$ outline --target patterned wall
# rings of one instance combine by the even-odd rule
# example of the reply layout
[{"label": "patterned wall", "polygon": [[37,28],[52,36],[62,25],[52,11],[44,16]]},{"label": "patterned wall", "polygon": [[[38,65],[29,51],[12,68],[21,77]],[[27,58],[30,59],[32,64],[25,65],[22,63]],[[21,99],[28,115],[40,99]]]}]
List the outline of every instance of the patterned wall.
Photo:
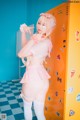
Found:
[{"label": "patterned wall", "polygon": [[64,120],[80,120],[80,1],[74,2],[76,1],[71,1],[69,8],[68,29],[67,39],[68,41],[68,48],[67,63],[66,79],[66,83],[65,90],[66,88],[65,99],[65,106],[64,113],[65,111]]},{"label": "patterned wall", "polygon": [[[54,8],[49,11],[48,12],[52,14],[56,17],[56,27],[51,36],[52,38],[53,48],[50,59],[47,59],[48,64],[45,64],[47,70],[50,74],[51,76],[50,83],[50,87],[48,93],[46,97],[45,106],[45,113],[47,120],[80,120],[78,106],[80,106],[80,89],[79,85],[80,81],[80,58],[79,54],[80,48],[80,22],[79,24],[80,18],[79,14],[80,12],[80,4],[76,3],[66,2]],[[65,111],[65,115],[64,113]],[[74,14],[75,13],[77,14]]]}]

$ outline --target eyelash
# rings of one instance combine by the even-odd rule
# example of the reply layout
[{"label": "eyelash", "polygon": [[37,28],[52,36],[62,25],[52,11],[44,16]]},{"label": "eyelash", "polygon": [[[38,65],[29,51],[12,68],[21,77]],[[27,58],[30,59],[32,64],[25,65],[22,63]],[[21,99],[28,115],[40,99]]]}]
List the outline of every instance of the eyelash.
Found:
[{"label": "eyelash", "polygon": [[38,24],[41,24],[39,21]]},{"label": "eyelash", "polygon": [[[42,26],[45,26],[45,24],[42,24]],[[39,25],[42,23],[38,22]]]}]

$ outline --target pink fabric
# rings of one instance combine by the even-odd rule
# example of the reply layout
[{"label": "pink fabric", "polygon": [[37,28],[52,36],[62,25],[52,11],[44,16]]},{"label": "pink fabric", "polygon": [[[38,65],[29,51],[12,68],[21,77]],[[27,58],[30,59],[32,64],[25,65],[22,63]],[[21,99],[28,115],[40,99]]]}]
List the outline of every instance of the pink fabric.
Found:
[{"label": "pink fabric", "polygon": [[41,98],[42,100],[42,98],[38,96],[40,95],[41,97],[40,92],[42,95],[42,92],[44,97],[48,89],[49,83],[48,79],[50,79],[50,76],[46,70],[43,65],[43,63],[47,55],[48,56],[50,53],[52,48],[51,41],[48,39],[45,40],[41,41],[36,43],[36,44],[33,45],[35,46],[30,47],[30,51],[28,48],[28,52],[34,53],[33,54],[33,55],[31,59],[30,60],[30,64],[27,66],[26,71],[24,74],[24,75],[20,83],[22,83],[23,84],[22,89],[23,93],[25,96],[27,100],[33,100],[39,98],[37,99]]},{"label": "pink fabric", "polygon": [[[47,72],[43,66],[44,66],[39,64],[39,65],[36,65],[36,64],[35,65],[32,65],[28,67],[20,83],[28,83],[31,82],[32,83],[36,81],[37,82],[38,81],[38,82],[40,81],[43,82],[44,80],[50,79],[50,75]],[[42,81],[41,80],[42,80]]]},{"label": "pink fabric", "polygon": [[[24,75],[23,80],[22,78],[21,83],[23,83],[23,85],[22,89],[24,96],[25,94],[26,100],[31,101],[33,101],[35,99],[42,101],[44,101],[44,98],[49,86],[49,81],[47,80],[51,77],[50,76],[42,65],[37,65],[39,66],[35,65],[31,66],[33,65],[31,65],[27,70],[25,74]],[[42,97],[43,95],[43,99]]]},{"label": "pink fabric", "polygon": [[37,37],[35,33],[32,37],[32,39],[33,39],[36,44],[37,42]]}]

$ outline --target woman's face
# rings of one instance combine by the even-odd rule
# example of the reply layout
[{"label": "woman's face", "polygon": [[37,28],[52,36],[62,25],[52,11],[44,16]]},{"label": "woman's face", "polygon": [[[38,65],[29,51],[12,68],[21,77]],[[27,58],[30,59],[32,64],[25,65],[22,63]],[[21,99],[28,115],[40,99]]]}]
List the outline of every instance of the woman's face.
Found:
[{"label": "woman's face", "polygon": [[37,32],[40,34],[45,34],[47,30],[47,24],[46,20],[44,16],[41,16],[38,21],[37,24]]}]

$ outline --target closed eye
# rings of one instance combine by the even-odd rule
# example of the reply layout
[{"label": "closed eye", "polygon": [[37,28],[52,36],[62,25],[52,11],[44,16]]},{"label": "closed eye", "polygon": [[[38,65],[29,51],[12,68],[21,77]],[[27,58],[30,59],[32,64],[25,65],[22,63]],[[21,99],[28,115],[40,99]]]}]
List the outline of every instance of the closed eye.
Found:
[{"label": "closed eye", "polygon": [[41,24],[44,26],[45,26],[45,24]]},{"label": "closed eye", "polygon": [[41,24],[39,21],[38,24]]}]

